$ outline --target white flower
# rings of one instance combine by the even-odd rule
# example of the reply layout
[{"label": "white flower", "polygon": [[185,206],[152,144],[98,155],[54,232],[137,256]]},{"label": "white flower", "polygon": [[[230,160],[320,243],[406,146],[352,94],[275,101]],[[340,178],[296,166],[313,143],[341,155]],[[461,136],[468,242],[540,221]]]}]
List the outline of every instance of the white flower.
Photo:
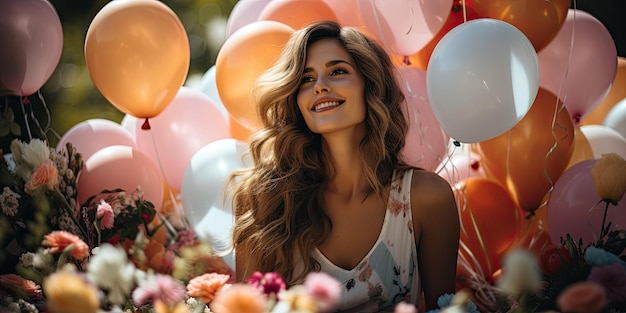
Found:
[{"label": "white flower", "polygon": [[23,180],[28,181],[30,178],[34,169],[50,158],[50,149],[44,141],[34,138],[27,144],[18,140],[14,140],[11,145],[11,150],[14,162],[15,162],[15,171]]},{"label": "white flower", "polygon": [[130,295],[130,293],[135,284],[135,266],[129,262],[125,251],[121,248],[106,243],[101,245],[99,250],[95,256],[93,256],[87,268],[89,277],[93,283],[102,288],[108,290],[108,298],[111,303],[120,305],[124,304]]},{"label": "white flower", "polygon": [[27,253],[23,253],[20,258],[20,262],[23,266],[28,267],[29,267],[33,266],[34,258],[35,258],[35,254],[31,252],[25,252]]},{"label": "white flower", "polygon": [[503,260],[502,275],[498,281],[498,285],[505,293],[518,296],[526,292],[531,292],[535,291],[540,287],[542,278],[539,265],[536,257],[529,251],[520,249],[516,249],[508,253]]}]

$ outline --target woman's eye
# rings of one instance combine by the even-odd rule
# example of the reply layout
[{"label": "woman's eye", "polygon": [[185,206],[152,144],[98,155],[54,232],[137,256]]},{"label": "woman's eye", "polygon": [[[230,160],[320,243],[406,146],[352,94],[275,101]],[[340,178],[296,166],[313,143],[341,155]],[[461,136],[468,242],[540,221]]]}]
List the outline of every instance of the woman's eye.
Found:
[{"label": "woman's eye", "polygon": [[345,70],[343,69],[336,69],[331,72],[331,76],[332,76],[340,74],[344,74],[349,73]]},{"label": "woman's eye", "polygon": [[301,84],[308,83],[306,82],[311,82],[313,81],[313,77],[309,76],[306,76],[301,79]]}]

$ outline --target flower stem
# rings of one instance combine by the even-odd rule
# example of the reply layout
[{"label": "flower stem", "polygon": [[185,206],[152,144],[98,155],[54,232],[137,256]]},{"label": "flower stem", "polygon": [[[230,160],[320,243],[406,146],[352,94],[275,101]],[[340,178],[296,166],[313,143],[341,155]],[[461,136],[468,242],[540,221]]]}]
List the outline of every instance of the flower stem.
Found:
[{"label": "flower stem", "polygon": [[601,228],[600,236],[599,241],[603,240],[604,236],[608,234],[608,230],[605,230],[605,226],[606,220],[607,215],[610,202],[610,200],[603,200],[605,203],[605,207],[602,221]]}]

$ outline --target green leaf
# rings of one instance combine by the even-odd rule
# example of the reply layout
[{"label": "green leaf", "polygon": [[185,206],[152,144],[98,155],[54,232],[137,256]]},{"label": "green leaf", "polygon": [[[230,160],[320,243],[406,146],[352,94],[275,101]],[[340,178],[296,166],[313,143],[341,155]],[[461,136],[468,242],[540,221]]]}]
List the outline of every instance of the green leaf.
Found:
[{"label": "green leaf", "polygon": [[0,119],[0,136],[5,136],[9,134],[10,130],[10,128],[9,123],[5,123],[7,122]]},{"label": "green leaf", "polygon": [[13,135],[17,136],[21,136],[21,128],[19,124],[15,122],[11,122],[10,125],[10,131]]}]

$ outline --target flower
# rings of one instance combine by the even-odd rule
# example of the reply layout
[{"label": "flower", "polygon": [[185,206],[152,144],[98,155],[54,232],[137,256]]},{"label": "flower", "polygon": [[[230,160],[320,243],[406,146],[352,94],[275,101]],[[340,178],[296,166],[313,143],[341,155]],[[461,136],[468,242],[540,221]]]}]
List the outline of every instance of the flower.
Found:
[{"label": "flower", "polygon": [[340,298],[342,292],[341,287],[333,277],[323,272],[311,272],[306,276],[303,284],[307,291],[308,295],[313,298],[317,305],[317,310],[320,312],[329,312],[333,311]]},{"label": "flower", "polygon": [[597,160],[591,171],[591,175],[596,191],[602,200],[610,202],[615,206],[621,200],[626,190],[626,161],[619,155],[615,153],[608,153],[606,154],[602,154],[601,158]]},{"label": "flower", "polygon": [[260,289],[254,286],[246,284],[235,284],[230,287],[217,293],[210,305],[212,311],[222,313],[262,313],[266,312],[269,302]]},{"label": "flower", "polygon": [[306,313],[304,312],[313,313],[317,312],[317,305],[314,298],[310,296],[305,286],[301,285],[297,285],[285,290],[281,291],[278,296],[279,300],[275,307],[273,308],[272,313],[288,313],[293,312]]},{"label": "flower", "polygon": [[113,228],[114,224],[114,213],[112,208],[104,199],[100,199],[100,203],[97,207],[96,215],[97,217],[100,221],[100,225],[101,229],[109,229]]},{"label": "flower", "polygon": [[228,288],[229,284],[227,284],[231,276],[222,274],[214,273],[208,273],[203,275],[196,277],[190,280],[186,287],[187,293],[190,297],[194,297],[205,303],[210,303],[214,299],[216,294],[220,289],[224,288]]},{"label": "flower", "polygon": [[587,281],[598,283],[604,287],[608,298],[611,301],[626,301],[626,268],[620,264],[614,263],[615,264],[600,266],[596,266],[592,268]]},{"label": "flower", "polygon": [[504,258],[503,263],[502,274],[498,281],[498,285],[505,293],[513,295],[521,295],[526,292],[534,292],[540,287],[541,279],[538,262],[536,258],[533,254],[525,250],[517,249],[508,253]]},{"label": "flower", "polygon": [[124,303],[127,297],[135,284],[134,273],[135,275],[135,268],[133,264],[129,262],[126,252],[121,248],[106,243],[100,246],[98,253],[91,258],[87,268],[89,277],[92,282],[98,286],[108,290],[108,299],[111,303],[120,305]]},{"label": "flower", "polygon": [[599,312],[606,307],[608,302],[604,288],[599,284],[592,282],[579,282],[569,286],[561,293],[557,299],[557,304],[560,310],[566,312],[571,312],[590,313]]},{"label": "flower", "polygon": [[417,309],[414,305],[406,303],[406,302],[403,301],[399,303],[394,307],[394,313],[418,313]]},{"label": "flower", "polygon": [[142,279],[132,293],[132,299],[136,306],[141,306],[149,302],[159,301],[167,305],[173,305],[184,300],[186,298],[185,287],[181,282],[168,275],[160,274],[158,273],[149,275],[146,279]]},{"label": "flower", "polygon": [[255,272],[245,281],[249,284],[260,289],[268,297],[272,296],[277,296],[279,292],[286,289],[286,284],[280,275],[274,272],[264,273],[259,272]]},{"label": "flower", "polygon": [[41,186],[45,186],[48,190],[52,190],[59,185],[58,173],[56,167],[52,163],[52,162],[49,158],[42,163],[35,169],[25,187],[25,191],[31,195],[33,191]]},{"label": "flower", "polygon": [[31,299],[35,300],[41,298],[41,287],[34,282],[30,280],[25,279],[15,274],[7,274],[3,275],[0,275],[0,288],[10,291],[14,292],[22,297]]},{"label": "flower", "polygon": [[65,269],[54,273],[46,277],[43,284],[43,290],[46,297],[46,309],[51,313],[82,313],[97,312],[100,306],[99,298],[97,289],[92,285],[81,275],[70,270]]},{"label": "flower", "polygon": [[71,255],[78,260],[82,260],[88,256],[89,256],[89,249],[86,243],[85,243],[77,236],[66,231],[55,231],[45,236],[45,237],[42,243],[44,246],[48,246],[45,252],[54,253],[62,253],[71,246]]},{"label": "flower", "polygon": [[549,275],[553,275],[558,274],[562,270],[564,265],[567,265],[571,264],[571,259],[569,255],[565,246],[561,245],[551,245],[546,247],[541,254],[541,268],[543,272]]}]

